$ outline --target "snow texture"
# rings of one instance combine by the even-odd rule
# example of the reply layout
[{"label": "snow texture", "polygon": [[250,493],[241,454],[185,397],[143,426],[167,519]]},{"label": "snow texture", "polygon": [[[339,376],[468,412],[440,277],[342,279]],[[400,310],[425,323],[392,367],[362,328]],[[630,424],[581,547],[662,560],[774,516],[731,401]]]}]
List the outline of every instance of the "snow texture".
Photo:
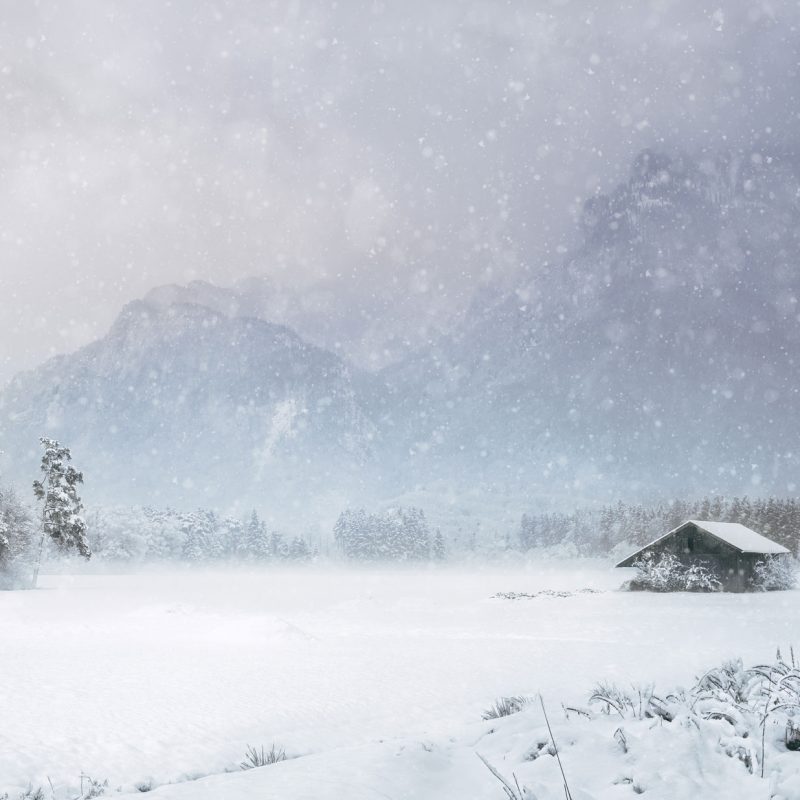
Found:
[{"label": "snow texture", "polygon": [[[518,770],[541,800],[553,796],[535,787],[553,783],[551,758],[521,770],[542,726],[533,709],[528,719],[482,723],[482,713],[498,696],[543,694],[554,718],[563,717],[559,703],[582,705],[598,680],[686,687],[709,666],[740,656],[749,664],[771,659],[777,644],[797,641],[797,592],[744,595],[646,595],[613,591],[620,573],[593,564],[551,565],[523,570],[436,568],[322,570],[318,568],[158,572],[134,575],[42,576],[40,592],[0,593],[0,707],[0,794],[53,780],[60,799],[78,791],[80,771],[138,795],[136,785],[163,786],[153,798],[380,798],[497,798],[500,787],[474,755],[478,750],[505,775]],[[577,785],[598,786],[613,775],[648,775],[650,797],[685,797],[693,785],[699,796],[753,797],[747,773],[700,742],[692,732],[662,733],[655,748],[621,761],[608,726],[586,727],[575,720],[555,731]],[[274,743],[285,748],[290,761],[244,774],[223,774],[237,768],[248,747]],[[519,602],[492,598],[500,592],[537,592],[577,592],[571,596],[544,595]],[[630,787],[621,785],[593,796],[610,799]],[[624,726],[634,741],[644,731]]]}]

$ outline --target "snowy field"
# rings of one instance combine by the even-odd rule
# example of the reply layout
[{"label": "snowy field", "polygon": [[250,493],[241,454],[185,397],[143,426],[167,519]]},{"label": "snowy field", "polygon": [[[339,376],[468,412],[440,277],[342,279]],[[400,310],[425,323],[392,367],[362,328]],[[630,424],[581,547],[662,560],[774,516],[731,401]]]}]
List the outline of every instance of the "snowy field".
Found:
[{"label": "snowy field", "polygon": [[[561,716],[560,703],[583,705],[597,680],[650,683],[666,688],[691,684],[695,676],[724,659],[740,656],[748,663],[770,660],[778,645],[800,644],[799,592],[747,595],[629,594],[615,591],[625,576],[607,567],[548,564],[530,568],[334,569],[183,571],[120,575],[43,576],[41,590],[0,593],[0,790],[14,795],[29,784],[54,785],[58,798],[77,794],[81,772],[129,792],[175,782],[156,791],[153,798],[248,798],[501,798],[503,790],[474,755],[477,744],[491,728],[480,716],[497,696],[542,692],[549,706]],[[236,768],[249,744],[270,746],[275,741],[295,760],[245,773],[219,774]],[[529,712],[500,722],[512,744],[540,722]],[[512,600],[491,598],[497,592],[590,589],[599,592]],[[605,798],[634,796],[629,785],[619,785]],[[501,764],[504,757],[496,743],[485,750]]]}]

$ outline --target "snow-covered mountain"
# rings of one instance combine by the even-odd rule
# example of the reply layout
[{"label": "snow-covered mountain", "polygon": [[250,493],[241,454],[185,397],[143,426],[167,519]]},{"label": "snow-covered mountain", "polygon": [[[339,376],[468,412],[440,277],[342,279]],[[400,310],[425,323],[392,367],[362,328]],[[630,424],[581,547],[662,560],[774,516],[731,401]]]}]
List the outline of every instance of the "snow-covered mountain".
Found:
[{"label": "snow-covered mountain", "polygon": [[800,450],[791,436],[800,406],[798,299],[800,295],[800,184],[796,162],[756,155],[695,161],[646,151],[634,163],[629,180],[609,196],[600,196],[587,203],[583,216],[584,246],[563,261],[532,270],[513,293],[475,305],[457,334],[384,373],[415,441],[422,471],[453,470],[495,483],[525,483],[529,490],[590,497],[706,491],[794,491]]},{"label": "snow-covered mountain", "polygon": [[[436,338],[378,372],[357,368],[340,356],[339,330],[343,308],[287,296],[262,279],[223,289],[203,283],[159,288],[124,310],[108,335],[97,343],[17,377],[0,398],[0,441],[16,474],[35,469],[37,436],[53,434],[70,445],[103,498],[137,502],[229,505],[237,501],[291,509],[328,494],[338,510],[346,503],[419,492],[471,493],[477,505],[506,496],[560,499],[564,505],[622,497],[794,491],[800,450],[792,435],[800,406],[798,299],[800,295],[800,169],[789,159],[756,155],[695,159],[645,152],[633,164],[629,180],[612,193],[587,202],[582,219],[584,245],[558,262],[528,267],[511,292],[484,287],[454,332]],[[316,318],[322,347],[307,342]],[[297,321],[303,338],[275,321]]]},{"label": "snow-covered mountain", "polygon": [[209,308],[224,316],[254,318],[289,327],[307,342],[336,353],[363,369],[374,371],[401,360],[430,340],[450,331],[457,322],[465,304],[463,298],[439,298],[423,292],[408,292],[395,285],[374,286],[366,293],[356,279],[320,281],[302,289],[279,285],[268,277],[258,276],[238,281],[230,287],[221,287],[198,279],[185,285],[167,285],[154,288],[144,298],[145,302],[163,308],[175,304],[192,304]]},{"label": "snow-covered mountain", "polygon": [[51,435],[69,444],[86,475],[88,495],[108,501],[227,505],[238,500],[291,507],[307,493],[331,491],[346,484],[370,456],[377,431],[364,414],[353,389],[352,370],[338,357],[304,342],[289,329],[254,318],[226,315],[206,306],[178,301],[171,304],[140,301],[127,305],[106,337],[72,355],[54,358],[38,369],[18,376],[0,398],[0,438],[14,463],[12,474],[34,474],[39,435]]}]

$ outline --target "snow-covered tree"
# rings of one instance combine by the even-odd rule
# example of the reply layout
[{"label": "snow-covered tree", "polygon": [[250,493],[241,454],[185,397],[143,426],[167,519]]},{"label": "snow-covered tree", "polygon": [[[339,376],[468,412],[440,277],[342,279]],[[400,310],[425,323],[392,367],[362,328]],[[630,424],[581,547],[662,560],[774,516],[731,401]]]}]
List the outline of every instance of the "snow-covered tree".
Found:
[{"label": "snow-covered tree", "polygon": [[286,559],[289,555],[289,547],[282,534],[274,530],[270,535],[270,548],[272,558],[281,559]]},{"label": "snow-covered tree", "polygon": [[444,560],[446,556],[446,549],[444,539],[439,529],[437,529],[435,533],[432,548],[432,554],[434,559],[438,561]]},{"label": "snow-covered tree", "polygon": [[298,536],[293,539],[289,547],[289,557],[294,560],[307,560],[311,557],[311,553],[307,543],[303,538]]},{"label": "snow-covered tree", "polygon": [[71,458],[70,450],[55,440],[43,437],[39,440],[44,448],[41,464],[43,479],[34,481],[33,488],[36,499],[42,502],[41,540],[33,574],[33,587],[37,583],[45,539],[49,538],[60,551],[67,552],[74,549],[83,557],[90,558],[91,551],[86,534],[86,525],[81,513],[83,506],[77,491],[79,485],[83,483],[83,475],[70,464]]},{"label": "snow-covered tree", "polygon": [[334,538],[338,547],[346,558],[365,560],[392,560],[427,559],[430,553],[431,539],[430,531],[423,510],[413,508],[393,508],[377,514],[368,514],[362,509],[354,511],[349,509],[341,514],[334,528]]},{"label": "snow-covered tree", "polygon": [[259,561],[268,560],[271,556],[271,552],[270,535],[264,522],[259,519],[257,512],[253,510],[249,520],[244,528],[243,537],[239,553],[242,557]]},{"label": "snow-covered tree", "polygon": [[221,521],[219,534],[222,545],[223,554],[225,558],[234,558],[238,556],[241,551],[243,541],[245,533],[245,529],[241,521],[232,517],[226,517]]},{"label": "snow-covered tree", "polygon": [[87,519],[87,533],[94,556],[105,560],[123,562],[141,562],[146,558],[149,549],[148,530],[139,514],[123,513],[118,512],[102,514],[96,511]]},{"label": "snow-covered tree", "polygon": [[29,582],[34,538],[34,523],[28,508],[23,505],[11,490],[0,488],[0,588],[17,588]]},{"label": "snow-covered tree", "polygon": [[150,508],[145,508],[140,511],[133,509],[128,513],[134,514],[137,518],[143,517],[141,524],[145,527],[147,539],[147,559],[154,560],[181,559],[185,544],[185,533],[180,515],[171,509],[161,510]]},{"label": "snow-covered tree", "polygon": [[219,559],[223,554],[223,544],[219,535],[219,524],[215,512],[199,509],[198,511],[182,515],[182,522],[181,527],[184,533],[183,552],[183,558],[190,562],[200,562],[206,560]]},{"label": "snow-covered tree", "polygon": [[403,535],[401,544],[402,558],[419,560],[429,558],[431,537],[423,509],[416,508],[402,510],[400,516]]}]

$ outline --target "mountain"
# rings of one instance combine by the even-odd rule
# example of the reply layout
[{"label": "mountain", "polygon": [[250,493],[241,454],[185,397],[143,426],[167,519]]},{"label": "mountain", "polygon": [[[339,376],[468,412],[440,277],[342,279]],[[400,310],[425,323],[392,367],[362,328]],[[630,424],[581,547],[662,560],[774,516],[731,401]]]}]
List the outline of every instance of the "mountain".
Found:
[{"label": "mountain", "polygon": [[126,306],[106,337],[72,355],[54,358],[38,369],[18,376],[0,397],[0,441],[13,459],[13,474],[35,475],[38,436],[48,435],[68,443],[85,475],[87,496],[107,502],[174,503],[181,505],[228,505],[236,500],[291,509],[312,494],[336,491],[362,479],[363,467],[375,445],[376,429],[364,413],[353,390],[353,370],[338,357],[306,343],[289,329],[254,318],[225,315],[207,306],[180,302],[170,304],[138,301]]},{"label": "mountain", "polygon": [[798,299],[800,295],[800,169],[793,159],[758,155],[692,159],[647,151],[633,163],[629,180],[609,196],[598,196],[587,203],[582,217],[583,245],[566,259],[534,270],[502,299],[490,296],[475,304],[456,333],[439,341],[437,346],[385,371],[397,417],[406,421],[404,435],[416,442],[417,474],[437,474],[446,469],[453,479],[491,486],[526,486],[529,494],[591,499],[720,491],[794,491],[800,451],[792,435],[800,406]]},{"label": "mountain", "polygon": [[399,362],[431,339],[442,335],[452,329],[464,304],[462,298],[451,298],[444,302],[422,292],[404,292],[395,285],[371,286],[367,292],[355,278],[321,281],[301,289],[281,286],[267,277],[259,276],[240,280],[230,287],[220,287],[199,279],[184,285],[167,285],[154,288],[143,299],[149,304],[164,308],[176,304],[191,304],[206,307],[226,316],[259,319],[291,328],[307,342],[334,352],[363,369],[375,371],[389,364]]},{"label": "mountain", "polygon": [[[263,279],[224,289],[204,283],[159,288],[125,308],[107,336],[73,355],[60,357],[16,378],[0,397],[0,436],[9,475],[35,475],[38,436],[51,435],[69,444],[87,475],[87,492],[106,502],[228,506],[237,503],[267,508],[290,519],[325,509],[328,518],[349,504],[405,501],[513,515],[536,502],[573,507],[587,502],[716,493],[795,492],[800,450],[792,435],[800,408],[800,315],[800,167],[794,159],[756,153],[697,158],[642,152],[623,185],[586,203],[581,221],[583,244],[557,262],[531,266],[520,274],[513,291],[485,285],[452,332],[437,334],[377,371],[356,367],[339,354],[345,349],[323,326],[344,330],[340,319],[309,298],[311,313]],[[317,318],[319,346],[275,321],[291,319],[308,332]]]}]

